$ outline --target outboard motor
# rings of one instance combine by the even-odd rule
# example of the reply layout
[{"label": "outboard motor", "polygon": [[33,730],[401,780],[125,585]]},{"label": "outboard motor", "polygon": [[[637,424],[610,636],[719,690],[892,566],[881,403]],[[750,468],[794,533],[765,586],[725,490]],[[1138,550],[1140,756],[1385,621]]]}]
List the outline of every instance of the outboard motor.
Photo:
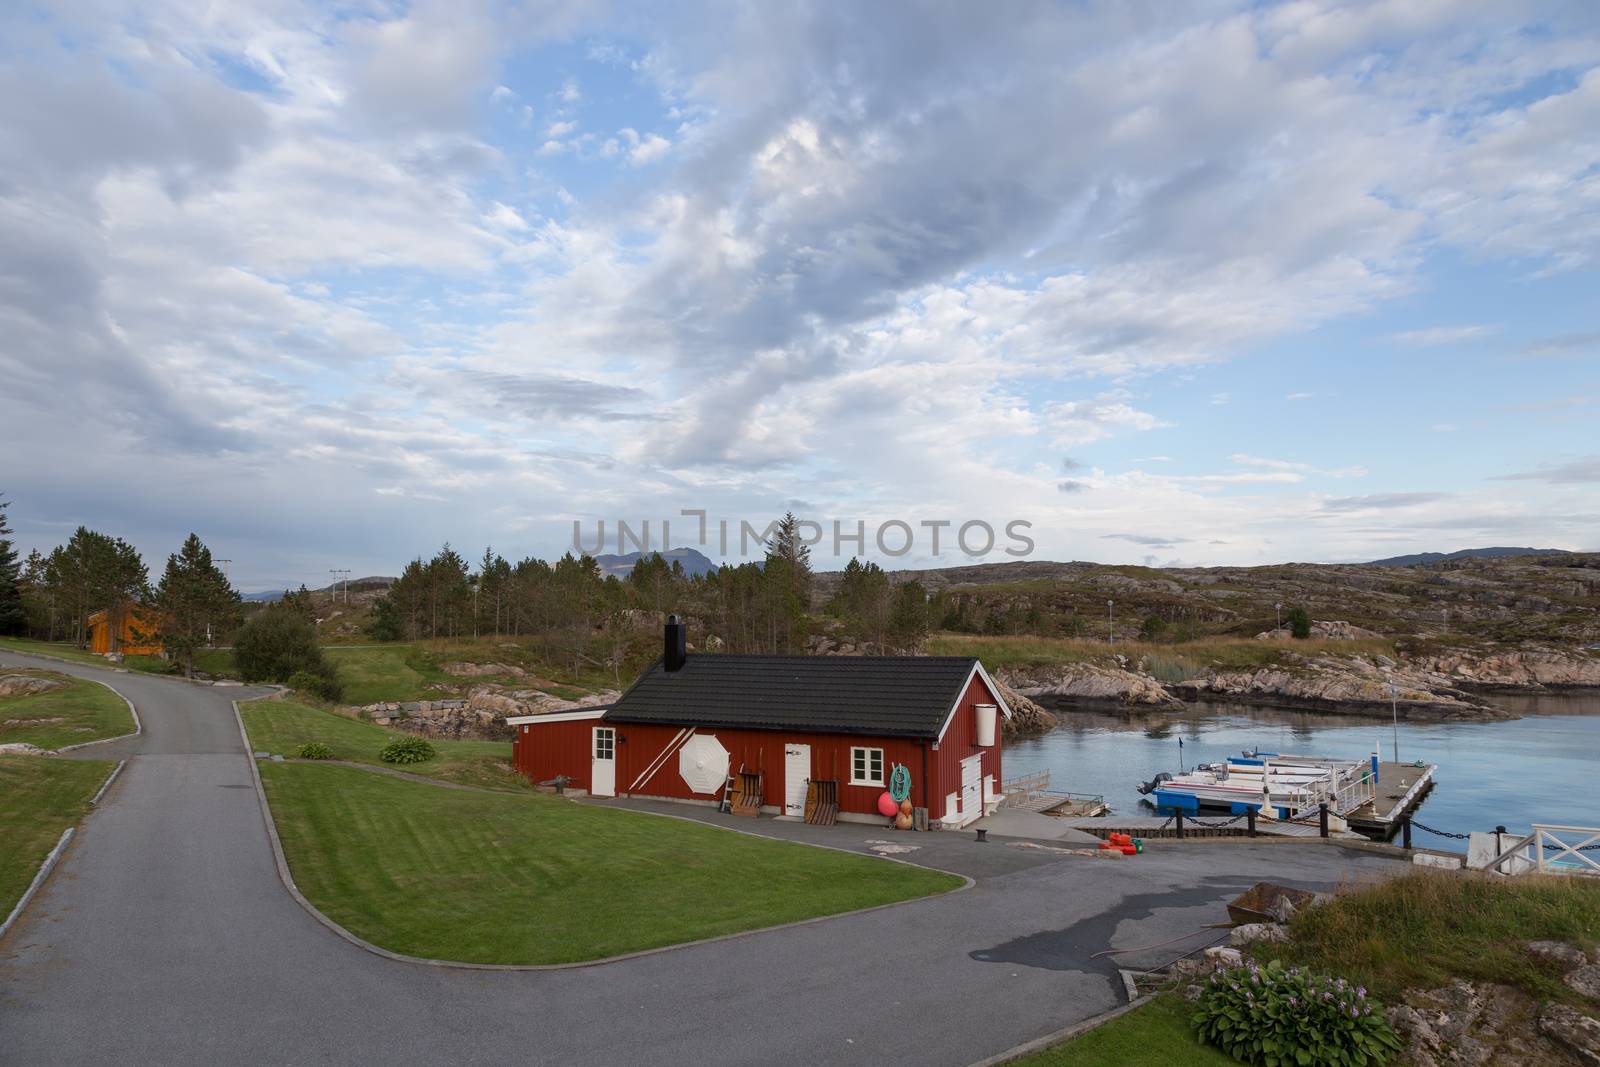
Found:
[{"label": "outboard motor", "polygon": [[1138,792],[1142,795],[1148,795],[1153,792],[1163,783],[1172,780],[1172,775],[1167,772],[1160,772],[1148,782],[1138,786]]}]

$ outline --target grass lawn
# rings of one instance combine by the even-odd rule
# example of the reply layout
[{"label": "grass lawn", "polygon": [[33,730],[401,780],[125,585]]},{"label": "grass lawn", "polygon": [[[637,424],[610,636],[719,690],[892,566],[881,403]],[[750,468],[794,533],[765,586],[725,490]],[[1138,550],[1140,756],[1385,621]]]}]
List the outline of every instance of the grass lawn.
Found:
[{"label": "grass lawn", "polygon": [[100,684],[51,671],[35,669],[7,669],[3,673],[41,677],[66,682],[67,686],[40,693],[0,698],[0,744],[27,743],[49,749],[132,733],[134,723],[125,700]]},{"label": "grass lawn", "polygon": [[[378,756],[383,747],[392,740],[409,735],[292,700],[278,699],[241,702],[240,709],[253,750],[277,753],[293,758],[302,744],[314,741],[328,745],[334,758],[388,767]],[[462,784],[518,791],[532,791],[532,784],[510,766],[511,742],[430,740],[440,757],[423,763],[398,766],[398,770]]]},{"label": "grass lawn", "polygon": [[1199,1042],[1189,1022],[1194,1007],[1175,994],[1167,993],[1159,996],[1151,1002],[1077,1037],[1014,1061],[1013,1067],[1214,1067],[1237,1064],[1232,1057]]},{"label": "grass lawn", "polygon": [[329,917],[372,943],[406,954],[474,962],[541,964],[588,960],[942,892],[962,884],[955,877],[902,864],[755,837],[690,822],[591,806],[539,793],[517,796],[449,790],[323,763],[258,764],[292,873],[304,894]]},{"label": "grass lawn", "polygon": [[439,669],[433,658],[417,646],[406,644],[352,647],[324,646],[324,652],[344,687],[344,700],[349,704],[363,705],[386,701],[413,701],[443,695],[429,687],[437,683],[453,684],[459,681]]},{"label": "grass lawn", "polygon": [[1288,944],[1265,946],[1255,954],[1262,960],[1274,957],[1356,981],[1391,1003],[1407,988],[1437,988],[1455,977],[1517,986],[1538,1000],[1581,1002],[1553,970],[1536,963],[1521,947],[1527,940],[1571,940],[1593,950],[1600,941],[1600,885],[1590,879],[1554,876],[1482,877],[1420,872],[1340,895],[1334,901],[1296,916],[1290,926],[1292,939]]},{"label": "grass lawn", "polygon": [[17,637],[0,637],[0,647],[21,653],[33,653],[84,664],[102,667],[114,666],[105,657],[77,648],[69,642],[49,642]]},{"label": "grass lawn", "polygon": [[31,882],[41,864],[67,827],[72,826],[88,811],[88,802],[115,766],[112,761],[87,761],[18,756],[0,756],[0,920],[9,913]]}]

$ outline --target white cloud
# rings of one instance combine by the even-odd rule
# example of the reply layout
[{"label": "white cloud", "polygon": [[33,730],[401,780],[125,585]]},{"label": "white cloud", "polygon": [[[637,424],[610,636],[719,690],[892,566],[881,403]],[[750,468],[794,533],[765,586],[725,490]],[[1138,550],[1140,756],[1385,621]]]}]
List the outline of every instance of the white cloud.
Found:
[{"label": "white cloud", "polygon": [[1417,346],[1435,346],[1456,344],[1486,337],[1495,332],[1493,327],[1480,324],[1453,326],[1439,326],[1399,332],[1390,335],[1390,340],[1403,344]]},{"label": "white cloud", "polygon": [[546,128],[546,137],[554,139],[566,137],[577,129],[578,123],[573,120],[552,121]]},{"label": "white cloud", "polygon": [[652,133],[644,135],[629,151],[628,158],[631,165],[640,166],[659,160],[671,150],[671,142],[662,136]]},{"label": "white cloud", "polygon": [[1169,425],[1150,413],[1136,409],[1117,393],[1106,393],[1091,400],[1059,402],[1047,405],[1042,416],[1046,431],[1054,443],[1064,446],[1089,443],[1107,438],[1124,431],[1141,432]]}]

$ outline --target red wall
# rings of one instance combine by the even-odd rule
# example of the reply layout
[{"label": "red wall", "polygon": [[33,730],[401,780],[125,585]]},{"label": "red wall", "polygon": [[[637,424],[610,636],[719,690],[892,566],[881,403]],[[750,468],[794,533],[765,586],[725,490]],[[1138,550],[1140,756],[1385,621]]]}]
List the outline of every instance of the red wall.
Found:
[{"label": "red wall", "polygon": [[[1001,785],[1001,747],[997,731],[997,745],[987,749],[976,746],[976,703],[999,703],[976,675],[966,690],[937,751],[922,740],[780,731],[697,728],[696,735],[714,736],[730,754],[730,769],[764,770],[763,804],[781,808],[784,797],[784,751],[787,743],[811,745],[811,778],[839,780],[841,811],[877,815],[876,804],[884,786],[850,786],[850,749],[858,745],[884,749],[885,777],[896,763],[903,763],[912,774],[912,804],[929,808],[931,819],[945,816],[945,794],[960,791],[960,760],[981,752],[983,774],[992,776],[997,793]],[[644,781],[634,784],[679,733],[682,727],[651,724],[603,723],[599,718],[518,726],[512,759],[518,770],[538,782],[565,774],[576,788],[590,789],[592,728],[607,724],[617,731],[616,789],[619,794],[710,800],[714,795],[692,793],[680,775],[675,751]]]},{"label": "red wall", "polygon": [[959,702],[955,713],[939,745],[939,750],[930,754],[934,801],[929,810],[930,819],[939,819],[945,816],[945,798],[948,793],[959,792],[961,784],[961,761],[981,753],[981,774],[994,777],[994,792],[1000,793],[1002,785],[1002,721],[996,724],[996,744],[988,749],[976,745],[976,716],[975,705],[980,703],[999,704],[997,697],[991,693],[980,676],[974,675]]}]

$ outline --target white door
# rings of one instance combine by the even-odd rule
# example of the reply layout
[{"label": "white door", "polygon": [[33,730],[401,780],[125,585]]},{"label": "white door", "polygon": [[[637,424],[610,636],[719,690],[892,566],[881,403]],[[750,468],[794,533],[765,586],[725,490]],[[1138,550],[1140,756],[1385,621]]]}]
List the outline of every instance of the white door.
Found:
[{"label": "white door", "polygon": [[616,795],[615,729],[606,727],[594,727],[593,732],[590,794],[603,797],[612,797]]},{"label": "white door", "polygon": [[787,744],[785,750],[785,764],[784,815],[803,817],[807,790],[807,784],[811,771],[811,747],[806,744]]},{"label": "white door", "polygon": [[963,820],[971,819],[981,815],[981,756],[974,756],[962,761],[962,782],[960,812]]}]

